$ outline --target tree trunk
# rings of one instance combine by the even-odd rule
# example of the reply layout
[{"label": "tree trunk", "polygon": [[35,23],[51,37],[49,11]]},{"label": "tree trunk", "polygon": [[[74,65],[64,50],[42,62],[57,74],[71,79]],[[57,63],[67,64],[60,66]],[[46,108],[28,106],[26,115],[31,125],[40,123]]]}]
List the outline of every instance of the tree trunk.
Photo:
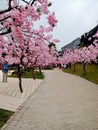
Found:
[{"label": "tree trunk", "polygon": [[86,63],[84,63],[83,66],[84,75],[86,75]]},{"label": "tree trunk", "polygon": [[75,71],[75,64],[73,65],[74,69],[74,73]]},{"label": "tree trunk", "polygon": [[18,76],[19,80],[19,84],[20,92],[23,93],[22,85],[21,74],[18,75],[19,77]]},{"label": "tree trunk", "polygon": [[33,79],[35,80],[34,68],[32,70]]},{"label": "tree trunk", "polygon": [[18,72],[19,84],[19,88],[21,93],[23,93],[22,84],[22,79],[21,81],[22,74],[19,64],[18,66]]},{"label": "tree trunk", "polygon": [[37,73],[37,66],[35,70],[36,70]]},{"label": "tree trunk", "polygon": [[71,63],[68,64],[68,65],[71,71]]},{"label": "tree trunk", "polygon": [[40,76],[42,72],[41,71],[41,67],[39,65],[39,70]]}]

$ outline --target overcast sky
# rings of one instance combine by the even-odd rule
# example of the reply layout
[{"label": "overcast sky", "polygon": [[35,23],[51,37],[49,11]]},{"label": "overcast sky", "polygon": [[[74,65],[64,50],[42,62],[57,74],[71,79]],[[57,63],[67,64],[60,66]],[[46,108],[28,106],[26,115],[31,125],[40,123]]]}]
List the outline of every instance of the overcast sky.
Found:
[{"label": "overcast sky", "polygon": [[79,37],[86,32],[90,31],[90,30],[98,24],[98,0],[52,0],[53,6],[52,4],[51,10],[54,11],[55,11],[57,19],[59,20],[57,26],[54,31],[54,36],[60,39],[60,43],[57,44],[57,48],[59,49],[63,46],[69,43],[78,37]]},{"label": "overcast sky", "polygon": [[[79,37],[86,32],[90,31],[90,30],[98,24],[98,0],[51,0],[53,4],[52,5],[50,8],[50,10],[54,11],[56,14],[57,20],[58,18],[58,23],[54,30],[54,34],[53,32],[54,37],[60,39],[60,43],[57,44],[57,49],[60,50],[60,48],[69,43],[78,37]],[[0,9],[4,7],[3,6],[7,0],[3,0],[3,1],[0,0]]]}]

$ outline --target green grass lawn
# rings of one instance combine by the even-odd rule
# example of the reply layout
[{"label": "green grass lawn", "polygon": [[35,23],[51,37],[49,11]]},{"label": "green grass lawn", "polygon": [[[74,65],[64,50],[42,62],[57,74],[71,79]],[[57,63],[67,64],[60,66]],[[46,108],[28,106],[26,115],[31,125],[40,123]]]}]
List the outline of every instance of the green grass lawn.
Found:
[{"label": "green grass lawn", "polygon": [[76,68],[74,73],[73,69],[74,70],[72,65],[71,70],[70,68],[64,69],[64,72],[66,72],[80,76],[95,83],[98,84],[98,64],[90,64],[86,65],[86,75],[83,74],[83,65],[81,64],[76,64]]},{"label": "green grass lawn", "polygon": [[[22,75],[22,78],[33,78],[32,71],[32,70],[28,71],[24,71]],[[34,74],[35,74],[35,78],[38,79],[44,79],[44,75],[42,71],[41,73],[41,75],[39,71],[35,71]],[[12,75],[8,76],[11,77],[17,77],[17,72],[13,72]]]},{"label": "green grass lawn", "polygon": [[[32,71],[25,71],[22,76],[24,78],[33,78]],[[35,71],[34,74],[35,74],[35,78],[38,79],[44,79],[44,75],[42,71],[40,75],[40,72],[39,71]]]},{"label": "green grass lawn", "polygon": [[0,130],[1,128],[7,121],[13,114],[13,112],[6,110],[0,109]]}]

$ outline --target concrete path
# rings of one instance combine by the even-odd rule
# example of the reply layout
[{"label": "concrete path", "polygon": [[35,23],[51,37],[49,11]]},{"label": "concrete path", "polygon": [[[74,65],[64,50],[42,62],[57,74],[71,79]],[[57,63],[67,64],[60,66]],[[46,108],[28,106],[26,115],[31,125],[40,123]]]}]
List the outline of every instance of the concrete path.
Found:
[{"label": "concrete path", "polygon": [[7,83],[3,83],[2,80],[2,73],[0,70],[0,108],[3,109],[9,110],[15,112],[16,112],[19,107],[27,100],[30,95],[32,95],[36,89],[42,81],[43,80],[38,80],[38,79],[36,80],[23,78],[22,81],[23,93],[20,93],[19,86],[19,82],[18,78],[8,78],[8,82]]},{"label": "concrete path", "polygon": [[21,107],[8,122],[2,129],[3,130],[98,130],[98,85],[81,78],[65,73],[58,70],[52,70],[54,71],[50,71],[46,72],[46,77],[44,81],[42,82],[37,90]]}]

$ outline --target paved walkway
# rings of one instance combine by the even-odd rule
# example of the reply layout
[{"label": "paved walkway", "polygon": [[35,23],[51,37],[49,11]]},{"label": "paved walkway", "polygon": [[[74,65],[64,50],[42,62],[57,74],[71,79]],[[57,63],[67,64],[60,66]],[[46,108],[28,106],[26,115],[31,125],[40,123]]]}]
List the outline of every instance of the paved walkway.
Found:
[{"label": "paved walkway", "polygon": [[42,81],[43,80],[38,80],[38,79],[36,80],[23,78],[22,81],[23,93],[20,93],[19,86],[19,82],[18,78],[8,78],[8,82],[7,83],[3,83],[2,80],[2,73],[0,69],[0,108],[3,109],[9,110],[15,112],[16,112],[19,107],[28,99],[30,95],[32,95],[36,89]]},{"label": "paved walkway", "polygon": [[98,130],[98,85],[97,85],[86,80],[66,73],[64,73],[58,70],[52,70],[54,71],[50,71],[46,72],[46,77],[44,81],[40,84],[38,89],[37,90],[20,108],[2,129],[3,130]]}]

